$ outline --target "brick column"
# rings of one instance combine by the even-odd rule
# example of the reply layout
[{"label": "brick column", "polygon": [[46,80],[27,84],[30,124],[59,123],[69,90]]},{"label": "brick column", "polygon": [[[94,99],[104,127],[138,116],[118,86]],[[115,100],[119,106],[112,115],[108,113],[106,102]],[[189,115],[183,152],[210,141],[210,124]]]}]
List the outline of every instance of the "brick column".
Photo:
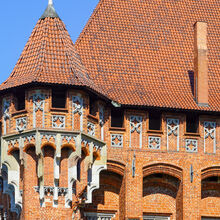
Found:
[{"label": "brick column", "polygon": [[[183,177],[183,219],[192,220],[200,220],[200,211],[201,191],[201,180],[200,176],[201,176],[197,161],[194,159],[189,160],[185,161]],[[192,164],[192,168],[191,170],[191,166]]]},{"label": "brick column", "polygon": [[142,166],[142,162],[139,157],[140,157],[136,152],[136,157],[135,162],[133,162],[135,166],[135,171],[132,176],[132,162],[134,159],[134,154],[133,152],[129,152],[129,158],[127,163],[126,178],[126,215],[125,213],[126,219],[131,218],[138,218],[142,219],[143,213],[142,197],[143,197],[142,193],[143,189],[143,177]]}]

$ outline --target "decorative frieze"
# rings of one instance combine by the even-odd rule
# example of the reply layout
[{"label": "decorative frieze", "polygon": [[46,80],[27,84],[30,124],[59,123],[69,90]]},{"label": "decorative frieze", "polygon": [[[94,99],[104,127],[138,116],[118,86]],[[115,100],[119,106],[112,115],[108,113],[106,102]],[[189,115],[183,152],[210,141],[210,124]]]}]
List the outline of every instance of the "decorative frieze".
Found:
[{"label": "decorative frieze", "polygon": [[185,139],[185,143],[186,151],[192,153],[199,151],[198,150],[198,140],[194,139]]},{"label": "decorative frieze", "polygon": [[46,139],[47,142],[51,142],[51,140],[52,138],[55,143],[56,138],[56,134],[50,133],[41,133],[41,141],[44,139]]},{"label": "decorative frieze", "polygon": [[27,117],[23,117],[21,118],[17,118],[16,121],[16,131],[20,132],[24,131],[27,127]]},{"label": "decorative frieze", "polygon": [[99,144],[95,142],[93,142],[93,149],[96,151],[98,151],[102,149],[102,146]]},{"label": "decorative frieze", "polygon": [[73,129],[75,129],[74,120],[74,118],[75,114],[79,114],[80,118],[80,129],[82,132],[83,128],[83,99],[79,96],[72,96],[72,105],[73,111],[72,109],[73,114],[72,125]]},{"label": "decorative frieze", "polygon": [[[50,196],[54,195],[55,189],[55,187],[53,186],[45,186],[43,187],[44,193],[44,195],[49,196]],[[62,187],[58,187],[58,196],[66,196],[66,195],[68,192],[68,188]],[[38,186],[36,186],[34,187],[35,191],[39,193],[40,191],[40,187]],[[74,193],[74,190],[72,190],[72,193]]]},{"label": "decorative frieze", "polygon": [[36,134],[32,134],[24,136],[23,137],[24,141],[28,142],[29,143],[33,142],[34,141],[35,143],[36,138]]},{"label": "decorative frieze", "polygon": [[60,187],[58,187],[58,195],[61,196],[66,196],[68,192],[68,188]]},{"label": "decorative frieze", "polygon": [[65,128],[65,116],[61,115],[53,115],[52,118],[52,128],[63,128],[61,129]]},{"label": "decorative frieze", "polygon": [[123,147],[123,135],[121,134],[111,134],[111,146],[114,147]]},{"label": "decorative frieze", "polygon": [[213,153],[216,153],[216,122],[206,121],[204,123],[204,152],[206,152],[206,139],[208,139],[210,137],[213,141]]},{"label": "decorative frieze", "polygon": [[178,152],[179,150],[179,119],[175,119],[169,118],[167,120],[167,150],[169,150],[169,142],[170,136],[174,135],[172,136],[176,137],[177,147],[176,146]]},{"label": "decorative frieze", "polygon": [[19,138],[13,138],[15,139],[11,139],[7,141],[8,146],[13,147],[15,147],[17,145],[19,147],[20,147]]},{"label": "decorative frieze", "polygon": [[149,136],[148,139],[148,148],[151,149],[160,149],[161,143],[161,138],[159,137]]},{"label": "decorative frieze", "polygon": [[95,136],[95,124],[91,123],[93,122],[88,122],[87,125],[87,133],[90,135]]},{"label": "decorative frieze", "polygon": [[139,146],[141,149],[142,145],[142,124],[143,118],[140,116],[130,116],[130,147],[132,147],[132,133],[134,133],[136,131],[139,136]]},{"label": "decorative frieze", "polygon": [[36,113],[39,111],[41,111],[43,115],[42,118],[42,127],[44,127],[44,122],[45,118],[44,114],[45,104],[45,95],[40,93],[41,92],[39,92],[35,93],[32,97],[33,103],[33,126],[35,129],[36,125]]},{"label": "decorative frieze", "polygon": [[65,135],[61,135],[62,142],[67,142],[68,144],[72,141],[75,142],[76,138],[76,136],[74,135],[63,134]]}]

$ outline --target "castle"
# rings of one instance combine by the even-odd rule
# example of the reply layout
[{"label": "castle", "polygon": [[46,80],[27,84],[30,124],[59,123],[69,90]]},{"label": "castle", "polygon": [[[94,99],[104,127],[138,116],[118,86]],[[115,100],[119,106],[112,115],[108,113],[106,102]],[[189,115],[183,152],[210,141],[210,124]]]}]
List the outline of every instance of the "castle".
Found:
[{"label": "castle", "polygon": [[15,67],[8,79],[0,85],[1,113],[1,146],[0,209],[1,219],[64,219],[110,220],[220,220],[220,73],[220,2],[216,0],[101,0],[74,45],[62,21],[54,8],[52,0],[49,0],[48,6],[36,25]]}]

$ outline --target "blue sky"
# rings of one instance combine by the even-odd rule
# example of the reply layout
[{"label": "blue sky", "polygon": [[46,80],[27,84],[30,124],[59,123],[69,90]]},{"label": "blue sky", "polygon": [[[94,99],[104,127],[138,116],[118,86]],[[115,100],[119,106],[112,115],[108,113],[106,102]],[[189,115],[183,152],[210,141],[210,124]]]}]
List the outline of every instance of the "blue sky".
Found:
[{"label": "blue sky", "polygon": [[[48,3],[48,0],[0,0],[0,25],[1,29],[0,36],[0,83],[7,79],[14,67],[29,37],[35,25],[40,17],[43,13]],[[99,0],[54,0],[54,6],[61,19],[63,20],[72,39],[74,43],[75,42],[99,1]]]}]

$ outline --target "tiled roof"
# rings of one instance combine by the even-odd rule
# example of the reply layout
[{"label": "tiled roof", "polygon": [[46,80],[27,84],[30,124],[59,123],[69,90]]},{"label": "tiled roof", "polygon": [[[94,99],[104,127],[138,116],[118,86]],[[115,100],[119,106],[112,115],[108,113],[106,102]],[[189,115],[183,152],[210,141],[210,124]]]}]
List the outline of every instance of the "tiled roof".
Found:
[{"label": "tiled roof", "polygon": [[[100,0],[98,5],[75,45],[90,76],[98,85],[103,85],[105,90],[110,98],[122,104],[129,105],[135,105],[152,106],[183,109],[195,109],[216,111],[220,111],[220,0],[149,0]],[[204,21],[208,23],[208,47],[209,69],[209,107],[199,107],[194,100],[190,83],[190,75],[194,68],[193,63],[194,38],[193,37],[194,32],[193,25],[198,21]]]},{"label": "tiled roof", "polygon": [[47,9],[43,16],[39,19],[12,73],[6,81],[0,85],[0,90],[3,90],[31,83],[39,83],[60,84],[80,86],[85,86],[100,93],[103,91],[95,85],[88,75],[85,68],[81,62],[80,58],[75,49],[72,41],[62,21],[57,16],[53,16],[56,12],[51,13],[47,13]]}]

